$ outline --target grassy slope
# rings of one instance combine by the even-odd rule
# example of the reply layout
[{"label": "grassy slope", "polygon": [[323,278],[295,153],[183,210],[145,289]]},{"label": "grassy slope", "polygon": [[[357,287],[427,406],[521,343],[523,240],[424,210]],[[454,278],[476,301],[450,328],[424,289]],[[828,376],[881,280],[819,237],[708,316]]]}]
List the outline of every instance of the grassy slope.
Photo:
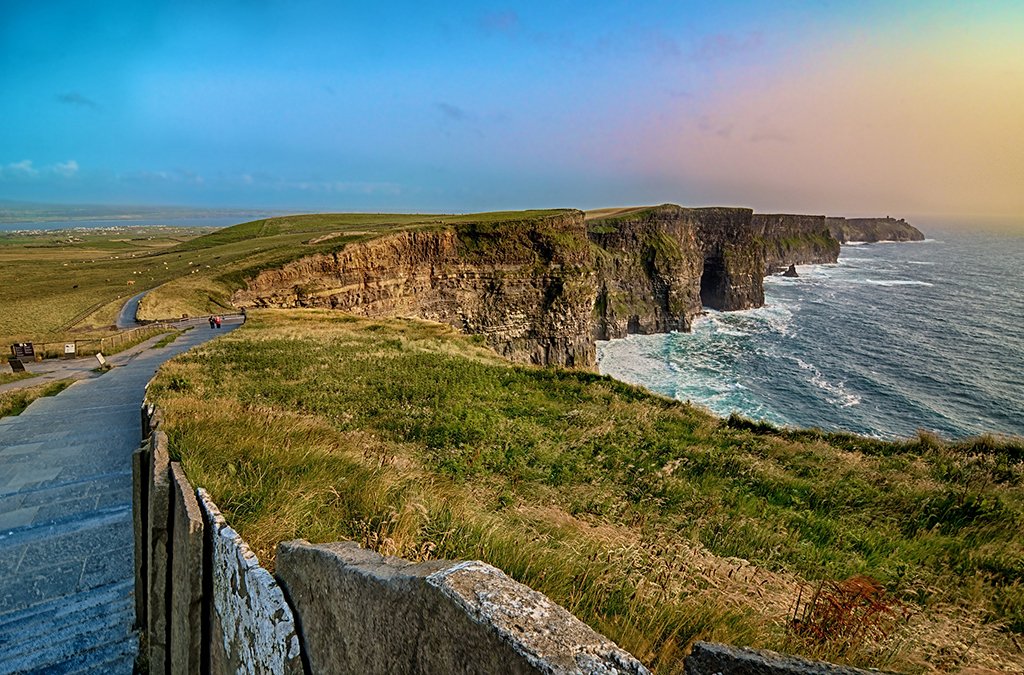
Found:
[{"label": "grassy slope", "polygon": [[26,340],[63,340],[73,328],[78,337],[98,335],[113,322],[126,298],[143,290],[156,288],[143,302],[139,314],[145,318],[166,318],[229,311],[230,292],[243,284],[245,276],[308,254],[337,249],[348,242],[363,240],[404,229],[438,227],[446,223],[495,222],[512,219],[541,217],[558,211],[532,211],[451,216],[370,214],[332,214],[283,217],[251,222],[210,232],[187,228],[129,228],[0,235],[0,287],[5,289],[4,308],[0,315],[0,344]]},{"label": "grassy slope", "polygon": [[273,268],[307,255],[336,250],[348,243],[368,240],[383,235],[402,231],[431,229],[453,224],[479,223],[484,224],[552,215],[561,211],[500,212],[464,215],[390,214],[321,214],[275,218],[234,226],[191,241],[181,248],[187,257],[196,259],[198,266],[194,271],[160,287],[144,299],[140,307],[140,316],[147,318],[165,318],[185,313],[198,314],[229,310],[231,291],[243,287],[245,279],[264,269]]},{"label": "grassy slope", "polygon": [[125,299],[137,292],[187,272],[187,262],[163,254],[186,239],[197,236],[204,231],[191,228],[154,227],[107,229],[94,231],[80,230],[27,234],[15,233],[0,235],[0,288],[4,288],[3,309],[0,313],[0,344],[24,340],[62,339],[74,324],[76,338],[100,334],[104,331],[90,330],[112,323]]},{"label": "grassy slope", "polygon": [[[854,663],[918,671],[975,664],[1020,670],[1024,659],[1013,643],[1024,629],[1024,544],[1019,536],[1024,508],[1021,443],[986,439],[948,446],[926,437],[898,444],[810,431],[787,432],[738,420],[720,420],[700,410],[594,374],[510,366],[469,337],[424,322],[363,320],[328,312],[253,312],[248,325],[166,365],[149,391],[166,410],[173,449],[196,484],[206,487],[263,560],[271,564],[275,542],[300,536],[316,542],[351,538],[383,552],[413,558],[482,558],[544,592],[663,672],[675,671],[689,642],[700,637],[777,648]],[[881,641],[807,643],[787,635],[786,624],[803,582],[861,574],[873,575],[914,612],[912,621]]]}]

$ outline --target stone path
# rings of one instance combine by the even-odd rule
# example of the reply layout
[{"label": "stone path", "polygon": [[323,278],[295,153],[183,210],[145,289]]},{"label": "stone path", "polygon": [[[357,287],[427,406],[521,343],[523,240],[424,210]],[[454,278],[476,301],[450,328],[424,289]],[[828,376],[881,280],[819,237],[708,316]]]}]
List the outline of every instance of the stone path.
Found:
[{"label": "stone path", "polygon": [[137,636],[134,630],[134,595],[131,455],[140,443],[140,409],[146,384],[165,360],[238,325],[234,322],[217,331],[201,326],[185,333],[167,348],[140,350],[125,356],[125,362],[102,376],[78,382],[57,396],[37,400],[19,416],[0,419],[0,673],[131,673],[137,649]]},{"label": "stone path", "polygon": [[132,328],[138,325],[136,318],[139,304],[142,298],[148,291],[143,291],[131,297],[125,304],[117,317],[116,324],[117,328],[122,329]]}]

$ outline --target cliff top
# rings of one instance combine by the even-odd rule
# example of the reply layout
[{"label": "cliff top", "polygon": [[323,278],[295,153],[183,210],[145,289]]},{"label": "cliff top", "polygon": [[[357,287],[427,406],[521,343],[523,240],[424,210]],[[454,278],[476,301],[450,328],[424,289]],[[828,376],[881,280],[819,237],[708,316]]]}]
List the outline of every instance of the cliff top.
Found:
[{"label": "cliff top", "polygon": [[510,211],[471,214],[363,214],[359,213],[311,214],[270,218],[239,224],[191,240],[160,253],[165,258],[186,258],[190,263],[187,273],[152,290],[141,302],[138,317],[144,319],[160,319],[185,313],[196,315],[232,310],[230,299],[231,292],[243,286],[246,279],[265,269],[272,269],[306,256],[336,251],[351,243],[362,242],[388,235],[453,227],[463,236],[471,239],[483,232],[492,232],[504,226],[513,228],[524,223],[534,224],[580,212],[569,209]]},{"label": "cliff top", "polygon": [[[270,562],[277,541],[298,538],[321,542],[349,539],[382,553],[414,559],[483,559],[555,600],[646,662],[671,673],[690,640],[713,633],[720,640],[810,654],[823,646],[785,641],[796,598],[811,596],[817,582],[867,574],[881,582],[894,613],[906,608],[914,614],[913,629],[892,634],[900,644],[836,640],[828,656],[838,661],[885,668],[951,670],[962,653],[963,626],[971,626],[973,664],[996,668],[1021,661],[1008,632],[1024,629],[1019,575],[1023,445],[986,438],[947,444],[926,435],[899,443],[715,417],[704,410],[590,373],[511,365],[483,346],[483,340],[430,321],[360,318],[329,310],[253,310],[246,325],[166,365],[148,390],[165,412],[168,435],[194,485],[205,487],[263,562]],[[946,654],[940,644],[962,645]]]}]

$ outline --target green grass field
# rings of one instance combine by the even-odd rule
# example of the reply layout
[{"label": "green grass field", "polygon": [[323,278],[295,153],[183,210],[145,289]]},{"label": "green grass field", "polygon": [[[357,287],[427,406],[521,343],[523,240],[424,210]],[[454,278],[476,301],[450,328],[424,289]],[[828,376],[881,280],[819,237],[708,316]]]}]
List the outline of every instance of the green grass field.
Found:
[{"label": "green grass field", "polygon": [[[929,436],[898,443],[813,431],[783,430],[737,418],[719,419],[703,411],[591,373],[512,366],[471,338],[440,325],[414,321],[373,321],[325,311],[253,311],[247,325],[165,365],[149,392],[165,411],[173,451],[195,484],[207,488],[230,520],[270,567],[276,542],[300,536],[315,542],[352,539],[381,552],[414,558],[482,558],[549,596],[661,672],[681,672],[681,657],[696,638],[771,648],[858,665],[922,672],[978,667],[1017,671],[1024,669],[1024,539],[1024,443],[984,438],[949,445]],[[855,601],[839,630],[809,631],[833,624],[823,608],[797,612],[803,623],[792,623],[797,599],[812,597],[819,584],[858,576],[877,580],[873,606]]]},{"label": "green grass field", "polygon": [[309,254],[336,250],[348,243],[408,229],[427,229],[462,223],[490,223],[549,215],[557,210],[463,215],[333,214],[280,217],[256,221],[214,231],[175,227],[84,229],[29,234],[15,233],[0,235],[0,288],[5,289],[4,311],[0,313],[0,342],[59,340],[106,334],[127,298],[143,290],[154,289],[140,304],[139,318],[165,319],[234,311],[230,303],[231,292],[243,286],[245,277]]},{"label": "green grass field", "polygon": [[133,294],[185,273],[189,266],[175,255],[163,256],[165,252],[188,239],[202,234],[206,231],[189,228],[154,227],[150,228],[110,228],[92,231],[83,229],[29,234],[13,233],[0,235],[0,288],[4,289],[3,310],[0,314],[0,341],[6,343],[29,340],[38,341],[104,335],[125,301]]}]

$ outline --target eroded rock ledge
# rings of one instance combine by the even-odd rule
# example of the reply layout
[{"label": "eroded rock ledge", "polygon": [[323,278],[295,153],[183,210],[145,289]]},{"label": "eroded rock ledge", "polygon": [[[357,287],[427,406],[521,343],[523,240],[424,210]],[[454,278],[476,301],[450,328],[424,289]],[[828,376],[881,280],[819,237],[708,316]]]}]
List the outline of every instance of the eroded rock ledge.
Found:
[{"label": "eroded rock ledge", "polygon": [[833,228],[856,225],[861,221],[798,215],[762,215],[743,208],[686,208],[670,205],[598,211],[524,212],[514,219],[446,225],[437,229],[397,233],[362,243],[349,244],[329,254],[310,255],[276,269],[261,271],[231,298],[238,307],[328,307],[366,316],[406,316],[448,323],[465,332],[482,335],[491,347],[514,362],[589,368],[596,362],[596,339],[618,338],[631,333],[687,331],[704,306],[725,311],[740,310],[764,305],[763,276],[794,264],[835,263],[840,249]]}]

